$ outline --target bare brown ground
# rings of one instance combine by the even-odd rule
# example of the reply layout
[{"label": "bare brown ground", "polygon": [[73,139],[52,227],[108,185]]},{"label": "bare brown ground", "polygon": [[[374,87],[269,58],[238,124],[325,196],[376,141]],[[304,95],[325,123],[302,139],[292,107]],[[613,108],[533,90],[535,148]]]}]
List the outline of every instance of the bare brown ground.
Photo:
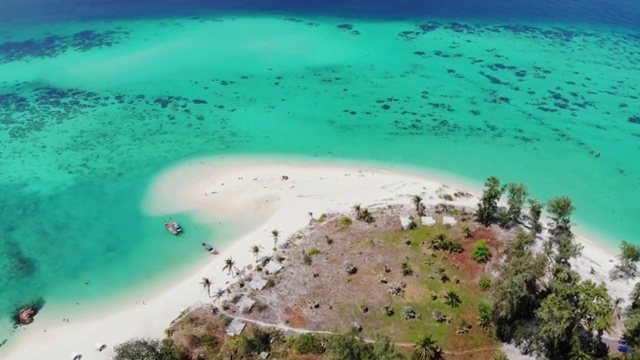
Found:
[{"label": "bare brown ground", "polygon": [[[422,227],[414,231],[401,230],[399,215],[414,213],[409,209],[395,206],[374,212],[375,222],[371,224],[356,220],[348,227],[341,225],[339,214],[330,215],[323,223],[311,225],[289,239],[290,248],[278,251],[276,257],[283,257],[283,269],[276,275],[254,272],[255,276],[274,280],[275,286],[256,291],[235,284],[230,291],[234,293],[243,293],[258,302],[253,311],[242,315],[231,303],[229,311],[254,320],[304,329],[342,333],[350,331],[355,323],[363,326],[361,337],[372,339],[378,333],[387,336],[397,343],[410,343],[422,334],[432,334],[444,349],[450,352],[472,351],[456,355],[451,353],[448,358],[488,359],[492,357],[498,344],[489,334],[474,326],[477,320],[477,303],[484,294],[477,285],[479,278],[490,264],[478,264],[470,258],[471,246],[478,240],[486,240],[493,252],[494,258],[498,257],[498,241],[495,236],[495,230],[479,227],[469,220],[452,227],[437,226],[430,228]],[[464,250],[460,255],[430,250],[426,244],[438,232],[446,233],[448,238],[462,243]],[[456,291],[464,301],[460,307],[451,310],[441,299],[445,291]],[[454,320],[449,324],[436,323],[431,314],[434,310],[442,311]],[[420,319],[406,320],[401,317],[404,306],[411,306],[420,315]],[[471,333],[464,335],[455,334],[458,324],[464,319],[472,325]],[[390,284],[404,284],[404,296],[391,296],[388,291]],[[442,285],[436,270],[441,266],[453,281]],[[402,263],[407,263],[414,271],[414,276],[402,276]],[[345,271],[345,263],[351,263],[357,267],[357,273],[349,276]],[[396,313],[391,318],[383,314],[383,305],[391,305]],[[474,230],[472,238],[462,236],[464,227]],[[311,249],[318,249],[317,255],[307,255]],[[430,295],[440,296],[436,301],[430,300]],[[387,283],[379,283],[380,277],[384,277]],[[305,258],[311,258],[311,264],[305,263]],[[459,220],[468,216],[456,215]],[[410,245],[405,244],[405,240],[410,240]],[[385,273],[385,265],[390,271]],[[368,311],[361,310],[366,306]]]}]

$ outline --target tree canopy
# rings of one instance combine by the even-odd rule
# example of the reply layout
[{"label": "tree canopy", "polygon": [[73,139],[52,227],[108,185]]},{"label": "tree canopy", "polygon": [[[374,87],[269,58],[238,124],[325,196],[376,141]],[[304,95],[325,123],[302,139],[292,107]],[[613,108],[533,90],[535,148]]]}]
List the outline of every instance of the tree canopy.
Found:
[{"label": "tree canopy", "polygon": [[112,360],[188,360],[191,358],[174,345],[172,341],[168,339],[161,341],[153,339],[134,339],[118,345],[114,349],[115,355]]},{"label": "tree canopy", "polygon": [[521,183],[510,183],[506,185],[508,209],[507,210],[507,218],[510,222],[515,223],[519,223],[521,219],[523,207],[525,203],[526,199],[529,194],[527,189],[525,185]]},{"label": "tree canopy", "polygon": [[620,246],[620,253],[618,256],[618,263],[614,267],[610,275],[611,279],[614,280],[623,278],[628,279],[635,278],[637,275],[637,264],[640,260],[640,246],[634,245],[624,240]]},{"label": "tree canopy", "polygon": [[501,188],[500,181],[497,177],[491,176],[485,182],[485,189],[478,205],[476,216],[477,220],[485,226],[489,226],[496,222],[498,213],[498,202],[502,195],[503,189]]},{"label": "tree canopy", "polygon": [[561,231],[570,229],[570,219],[572,214],[575,209],[570,198],[566,196],[559,196],[553,198],[548,201],[547,206],[547,210],[555,223],[556,230]]},{"label": "tree canopy", "polygon": [[529,207],[529,214],[528,218],[529,220],[530,230],[534,235],[539,234],[542,230],[542,225],[540,222],[541,215],[545,205],[541,203],[535,199],[528,199]]}]

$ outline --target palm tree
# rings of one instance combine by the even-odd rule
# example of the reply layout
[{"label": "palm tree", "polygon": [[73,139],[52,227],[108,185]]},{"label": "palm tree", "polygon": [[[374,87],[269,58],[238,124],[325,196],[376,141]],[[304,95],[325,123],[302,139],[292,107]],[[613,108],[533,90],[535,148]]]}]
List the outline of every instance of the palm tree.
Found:
[{"label": "palm tree", "polygon": [[271,233],[273,238],[274,238],[274,248],[277,244],[279,235],[280,235],[280,233],[277,229],[273,229]]},{"label": "palm tree", "polygon": [[252,245],[251,251],[254,255],[256,261],[258,260],[259,252],[260,254],[261,250],[259,246],[258,245],[254,245],[253,247]]},{"label": "palm tree", "polygon": [[226,270],[228,271],[228,275],[231,275],[233,270],[233,268],[235,265],[235,264],[234,260],[230,257],[225,260],[225,266],[223,267],[223,271]]},{"label": "palm tree", "polygon": [[478,324],[482,329],[486,330],[490,329],[492,325],[492,321],[490,315],[491,314],[480,313],[478,319]]},{"label": "palm tree", "polygon": [[418,195],[414,195],[412,199],[415,207],[415,209],[418,214],[418,216],[424,216],[424,207],[422,203],[423,198],[422,197]]},{"label": "palm tree", "polygon": [[417,360],[436,360],[440,359],[442,354],[442,350],[438,347],[436,342],[432,339],[430,335],[425,335],[414,342],[414,349],[412,359]]},{"label": "palm tree", "polygon": [[445,303],[452,307],[457,307],[461,304],[461,300],[459,296],[454,292],[453,291],[449,291],[444,295]]},{"label": "palm tree", "polygon": [[618,319],[622,318],[621,317],[621,310],[620,306],[624,301],[624,299],[620,297],[617,297],[614,301],[613,307],[612,311],[614,315]]},{"label": "palm tree", "polygon": [[211,297],[210,288],[212,284],[211,280],[209,278],[205,277],[203,277],[201,283],[200,281],[200,285],[202,285],[203,289],[207,291],[208,296]]},{"label": "palm tree", "polygon": [[444,233],[440,233],[435,236],[435,238],[431,241],[431,245],[433,249],[438,250],[443,250],[447,241],[446,235]]},{"label": "palm tree", "polygon": [[222,297],[224,294],[225,290],[221,288],[218,288],[215,292],[214,297],[218,299]]},{"label": "palm tree", "polygon": [[355,211],[357,220],[358,219],[361,219],[362,213],[362,208],[360,204],[356,204],[353,206],[353,210]]},{"label": "palm tree", "polygon": [[360,215],[360,219],[365,222],[367,223],[371,223],[375,221],[375,220],[373,217],[373,216],[367,208],[364,208],[361,213]]}]

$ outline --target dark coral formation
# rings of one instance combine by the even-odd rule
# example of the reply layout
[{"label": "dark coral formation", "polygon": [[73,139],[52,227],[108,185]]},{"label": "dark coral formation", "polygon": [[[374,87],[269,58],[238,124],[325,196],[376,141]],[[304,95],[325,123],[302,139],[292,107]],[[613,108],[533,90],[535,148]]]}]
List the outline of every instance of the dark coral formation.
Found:
[{"label": "dark coral formation", "polygon": [[409,40],[414,39],[419,36],[424,35],[439,30],[443,30],[470,35],[481,35],[488,32],[495,33],[510,33],[525,37],[536,39],[543,39],[562,42],[572,42],[578,37],[597,37],[598,33],[589,32],[573,29],[557,27],[545,28],[541,28],[524,25],[501,25],[491,26],[479,24],[463,24],[458,22],[442,23],[434,21],[427,21],[429,22],[417,25],[417,30],[403,31],[398,35]]},{"label": "dark coral formation", "polygon": [[118,43],[129,34],[128,32],[120,30],[111,30],[103,31],[85,30],[69,36],[64,36],[52,35],[38,39],[32,39],[20,41],[10,41],[0,44],[0,64],[3,63],[39,58],[48,58],[57,56],[70,50],[84,52],[98,48],[110,47]]}]

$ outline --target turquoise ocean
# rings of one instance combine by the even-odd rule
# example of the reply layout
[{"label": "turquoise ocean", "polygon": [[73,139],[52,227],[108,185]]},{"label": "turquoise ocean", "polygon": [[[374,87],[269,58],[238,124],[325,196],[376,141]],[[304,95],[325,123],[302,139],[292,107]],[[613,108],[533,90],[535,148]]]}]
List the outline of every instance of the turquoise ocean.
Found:
[{"label": "turquoise ocean", "polygon": [[[181,213],[152,218],[142,213],[142,202],[153,179],[169,166],[199,156],[268,154],[371,162],[436,170],[480,185],[488,175],[526,183],[534,197],[544,200],[556,195],[568,195],[575,201],[577,224],[600,235],[614,246],[622,240],[640,243],[640,9],[638,2],[622,1],[609,6],[600,1],[482,2],[451,1],[445,5],[434,2],[314,1],[293,5],[283,1],[223,1],[214,5],[197,1],[32,1],[0,3],[0,211],[4,230],[0,235],[0,343],[15,331],[8,320],[16,307],[33,302],[44,303],[43,314],[55,317],[66,308],[85,309],[184,274],[207,258],[196,244],[213,237],[220,246],[237,231],[231,224],[200,224]],[[170,215],[181,220],[186,230],[179,239],[168,235],[162,224]]]}]

